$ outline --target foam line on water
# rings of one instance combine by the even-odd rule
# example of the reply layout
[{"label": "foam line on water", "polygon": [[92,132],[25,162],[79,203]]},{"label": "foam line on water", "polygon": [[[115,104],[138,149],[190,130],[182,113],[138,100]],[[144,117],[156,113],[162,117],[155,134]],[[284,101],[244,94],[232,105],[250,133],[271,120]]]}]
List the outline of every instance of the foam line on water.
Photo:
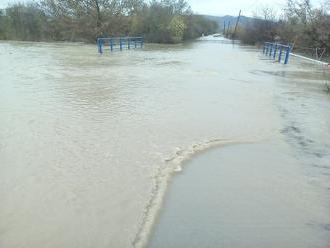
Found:
[{"label": "foam line on water", "polygon": [[134,239],[132,241],[132,246],[136,248],[146,247],[149,239],[149,235],[152,229],[157,218],[163,202],[163,199],[171,179],[174,175],[182,170],[184,164],[198,154],[206,151],[213,148],[219,147],[223,147],[231,145],[250,144],[256,143],[259,141],[241,140],[217,139],[212,139],[194,144],[186,149],[177,148],[177,150],[174,155],[164,159],[166,166],[162,167],[158,167],[156,175],[154,178],[155,182],[148,204],[146,205],[142,220],[140,223],[139,227]]}]

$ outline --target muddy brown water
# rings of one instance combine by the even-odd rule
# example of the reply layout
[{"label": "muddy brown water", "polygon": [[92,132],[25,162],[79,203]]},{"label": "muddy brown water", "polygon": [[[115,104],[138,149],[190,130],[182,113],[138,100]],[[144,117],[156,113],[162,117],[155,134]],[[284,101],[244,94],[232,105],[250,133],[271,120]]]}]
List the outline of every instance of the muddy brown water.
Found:
[{"label": "muddy brown water", "polygon": [[[97,54],[96,46],[77,43],[0,42],[0,246],[8,248],[25,247],[41,248],[104,247],[138,247],[146,245],[160,210],[167,200],[163,201],[169,180],[177,171],[190,169],[182,165],[197,153],[212,147],[235,146],[254,144],[267,144],[271,142],[281,146],[280,154],[285,153],[295,163],[293,167],[281,165],[278,174],[284,173],[281,189],[292,186],[287,174],[299,178],[306,187],[306,193],[301,195],[304,204],[308,202],[317,210],[329,208],[330,97],[324,90],[325,79],[328,74],[321,67],[293,58],[289,66],[280,65],[266,58],[256,49],[207,38],[201,41],[175,46],[148,45],[142,50]],[[328,227],[330,214],[326,211],[319,213],[322,221],[310,214],[309,221],[301,221],[315,228]],[[248,152],[243,152],[236,164],[242,165],[247,160]],[[266,160],[263,148],[260,155],[261,162]],[[289,192],[294,192],[295,188],[290,188]]]}]

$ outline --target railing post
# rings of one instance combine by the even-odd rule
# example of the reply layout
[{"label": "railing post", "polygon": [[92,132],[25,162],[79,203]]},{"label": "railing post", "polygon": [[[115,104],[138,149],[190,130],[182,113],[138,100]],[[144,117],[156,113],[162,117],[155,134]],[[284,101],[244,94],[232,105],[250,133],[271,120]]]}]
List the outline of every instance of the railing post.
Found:
[{"label": "railing post", "polygon": [[263,50],[263,54],[265,54],[266,44],[267,43],[264,43]]},{"label": "railing post", "polygon": [[114,40],[110,39],[110,50],[113,51],[113,41]]},{"label": "railing post", "polygon": [[98,50],[98,51],[101,55],[103,53],[102,46],[102,41],[99,37],[97,40]]},{"label": "railing post", "polygon": [[275,43],[275,46],[273,55],[273,59],[275,59],[276,58],[277,48],[278,45]]},{"label": "railing post", "polygon": [[290,50],[291,52],[291,47],[289,46],[287,46],[285,58],[284,64],[288,64],[289,60]]},{"label": "railing post", "polygon": [[270,46],[270,50],[268,55],[271,56],[272,54],[273,44],[271,42]]},{"label": "railing post", "polygon": [[282,44],[279,49],[279,55],[278,62],[281,63],[282,55],[282,53],[283,49]]},{"label": "railing post", "polygon": [[[121,51],[127,47],[127,50],[128,49],[132,49],[134,44],[134,46],[136,49],[140,43],[140,47],[142,48],[144,44],[144,39],[141,37],[114,37],[110,38],[97,38],[97,45],[98,53],[102,54],[104,51],[104,46],[107,48],[109,45],[110,51],[115,51],[113,50],[117,47],[118,45]],[[127,42],[127,46],[126,45]]]},{"label": "railing post", "polygon": [[[289,45],[284,45],[276,43],[265,42],[264,44],[263,51],[264,54],[271,57],[275,60],[276,60],[280,63],[281,63],[283,55],[283,54],[285,51],[284,64],[288,64],[291,51],[292,51],[292,47],[289,43]],[[278,55],[278,59],[277,57]]]}]

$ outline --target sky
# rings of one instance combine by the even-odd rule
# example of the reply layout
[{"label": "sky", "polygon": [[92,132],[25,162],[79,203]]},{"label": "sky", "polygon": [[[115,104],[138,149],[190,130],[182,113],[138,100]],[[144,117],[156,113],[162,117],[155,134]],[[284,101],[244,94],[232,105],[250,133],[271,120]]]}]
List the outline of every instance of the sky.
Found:
[{"label": "sky", "polygon": [[[252,16],[256,11],[264,6],[269,6],[273,8],[276,12],[280,13],[284,6],[285,6],[286,0],[187,0],[191,6],[193,11],[198,14],[219,15],[217,16],[230,15],[237,16],[241,8],[242,14],[246,16]],[[17,0],[0,0],[0,8],[6,7],[8,2],[13,3],[19,1]],[[322,0],[312,0],[313,3],[316,4]],[[19,0],[22,2],[26,1],[28,0]]]},{"label": "sky", "polygon": [[259,8],[259,9],[263,6],[270,6],[278,11],[283,8],[287,0],[203,0],[188,0],[194,12],[199,14],[220,15],[218,16],[226,15],[230,15],[237,16],[241,8],[242,14],[246,16],[252,16],[255,11]]}]

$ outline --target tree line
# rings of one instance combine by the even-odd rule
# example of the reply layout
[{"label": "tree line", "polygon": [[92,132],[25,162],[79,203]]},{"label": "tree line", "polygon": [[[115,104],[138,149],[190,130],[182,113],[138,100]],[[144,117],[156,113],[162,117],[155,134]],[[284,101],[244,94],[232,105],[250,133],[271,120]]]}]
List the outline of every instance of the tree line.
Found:
[{"label": "tree line", "polygon": [[11,5],[0,12],[0,39],[7,40],[50,41],[72,41],[95,42],[97,37],[132,36],[143,36],[147,42],[166,43],[177,43],[198,37],[204,34],[208,34],[215,33],[218,28],[218,24],[199,15],[194,15],[188,3],[184,0],[154,0],[150,1],[142,0],[42,0],[38,2],[22,3]]},{"label": "tree line", "polygon": [[273,9],[268,7],[264,8],[256,14],[254,19],[243,28],[241,28],[237,34],[238,39],[245,43],[252,44],[260,44],[266,41],[276,41],[284,43],[289,43],[293,44],[295,50],[310,56],[319,58],[322,57],[329,56],[330,46],[330,0],[327,0],[321,7],[313,7],[310,0],[288,0],[284,9],[279,18]]}]

